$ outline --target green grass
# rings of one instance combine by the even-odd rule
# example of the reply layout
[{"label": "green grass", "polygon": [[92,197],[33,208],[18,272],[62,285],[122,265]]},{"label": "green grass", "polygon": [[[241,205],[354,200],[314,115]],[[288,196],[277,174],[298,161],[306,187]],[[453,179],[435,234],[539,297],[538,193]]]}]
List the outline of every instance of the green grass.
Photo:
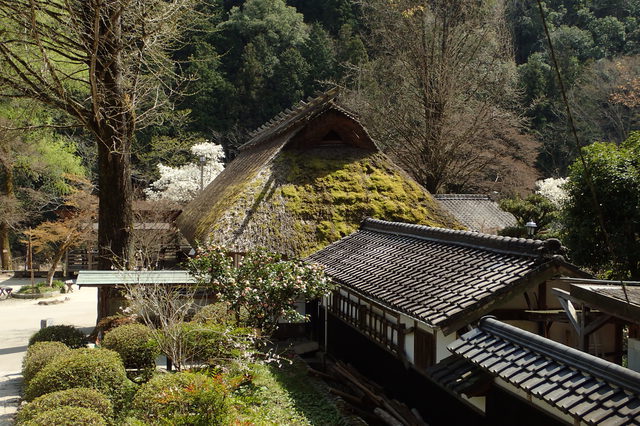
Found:
[{"label": "green grass", "polygon": [[279,367],[271,365],[254,365],[252,369],[254,375],[252,383],[241,386],[232,393],[233,416],[238,424],[273,425],[342,425],[346,423],[326,393],[314,378],[309,376],[303,361],[297,361],[292,364]]},{"label": "green grass", "polygon": [[39,282],[32,286],[30,285],[22,286],[18,292],[18,293],[23,294],[37,294],[57,290],[63,289],[65,285],[62,281],[54,280],[51,287],[48,286],[46,282]]}]

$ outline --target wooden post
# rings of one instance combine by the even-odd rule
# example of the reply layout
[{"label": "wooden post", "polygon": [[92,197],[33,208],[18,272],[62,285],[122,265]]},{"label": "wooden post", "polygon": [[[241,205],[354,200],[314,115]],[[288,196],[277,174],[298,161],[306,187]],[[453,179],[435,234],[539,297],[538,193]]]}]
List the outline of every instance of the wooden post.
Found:
[{"label": "wooden post", "polygon": [[28,265],[30,272],[31,287],[32,286],[34,286],[34,275],[32,257],[32,240],[31,229],[29,229],[28,242]]}]

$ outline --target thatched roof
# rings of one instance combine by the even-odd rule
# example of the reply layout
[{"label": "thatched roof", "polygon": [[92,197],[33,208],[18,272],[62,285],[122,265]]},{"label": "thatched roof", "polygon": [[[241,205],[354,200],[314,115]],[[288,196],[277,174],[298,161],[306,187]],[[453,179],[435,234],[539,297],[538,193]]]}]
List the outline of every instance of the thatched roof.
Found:
[{"label": "thatched roof", "polygon": [[313,252],[357,230],[361,221],[369,217],[435,226],[459,227],[453,218],[443,211],[427,191],[396,166],[380,151],[354,115],[336,102],[337,91],[331,91],[282,113],[253,133],[250,140],[241,147],[238,155],[199,196],[185,207],[176,222],[183,235],[193,244],[197,242],[220,244],[239,253],[260,246],[289,255],[302,256]]}]

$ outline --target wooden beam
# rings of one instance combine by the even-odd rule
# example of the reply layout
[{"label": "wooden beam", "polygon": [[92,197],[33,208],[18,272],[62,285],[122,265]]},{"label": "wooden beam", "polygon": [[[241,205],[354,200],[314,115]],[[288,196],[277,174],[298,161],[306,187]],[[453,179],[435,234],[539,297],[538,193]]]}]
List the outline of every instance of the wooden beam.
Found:
[{"label": "wooden beam", "polygon": [[536,310],[514,309],[497,309],[489,313],[500,320],[517,320],[541,322],[568,322],[565,312],[562,310]]},{"label": "wooden beam", "polygon": [[607,323],[612,319],[612,316],[604,314],[593,320],[589,324],[584,326],[583,331],[584,335],[589,335],[596,331]]}]

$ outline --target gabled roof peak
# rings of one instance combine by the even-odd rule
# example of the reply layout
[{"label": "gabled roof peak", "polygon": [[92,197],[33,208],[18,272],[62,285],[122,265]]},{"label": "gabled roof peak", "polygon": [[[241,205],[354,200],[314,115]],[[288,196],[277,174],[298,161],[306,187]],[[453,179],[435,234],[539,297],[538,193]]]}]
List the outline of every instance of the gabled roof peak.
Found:
[{"label": "gabled roof peak", "polygon": [[339,88],[335,87],[327,91],[319,94],[315,97],[310,97],[305,101],[300,101],[296,105],[281,112],[271,119],[249,134],[250,140],[238,148],[240,151],[250,148],[285,131],[302,120],[307,119],[312,115],[330,107],[339,111],[351,117],[356,115],[342,107],[337,105],[335,102],[339,94]]},{"label": "gabled roof peak", "polygon": [[384,233],[397,234],[422,239],[502,253],[521,255],[535,257],[545,256],[550,257],[563,254],[564,248],[559,240],[552,238],[544,241],[540,240],[526,239],[492,235],[475,232],[432,227],[398,222],[391,222],[368,218],[361,223],[361,229]]}]

